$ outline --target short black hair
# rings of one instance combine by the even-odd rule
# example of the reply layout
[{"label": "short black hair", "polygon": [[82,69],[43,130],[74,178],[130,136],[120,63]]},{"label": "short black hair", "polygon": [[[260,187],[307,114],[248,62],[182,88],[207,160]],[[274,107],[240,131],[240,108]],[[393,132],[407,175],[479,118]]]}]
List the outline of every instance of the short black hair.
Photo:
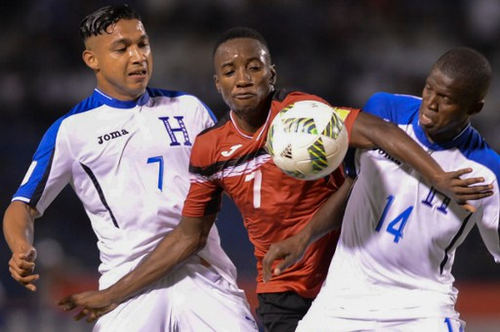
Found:
[{"label": "short black hair", "polygon": [[240,26],[241,27],[234,27],[227,30],[218,38],[215,44],[213,49],[212,56],[214,56],[219,46],[227,41],[234,39],[241,38],[249,38],[254,39],[260,42],[266,49],[270,57],[269,48],[267,42],[263,36],[259,32],[254,29],[248,27],[244,27]]},{"label": "short black hair", "polygon": [[120,5],[109,5],[100,8],[85,17],[80,24],[80,35],[84,43],[89,37],[99,35],[106,31],[108,27],[122,19],[128,19],[126,20],[134,19],[141,20],[140,15],[134,10],[126,4]]},{"label": "short black hair", "polygon": [[473,97],[482,100],[485,96],[488,90],[492,77],[492,69],[490,63],[484,55],[473,49],[466,47],[458,47],[445,52],[435,63],[431,69],[438,69],[448,77],[462,81],[464,85],[470,92]]}]

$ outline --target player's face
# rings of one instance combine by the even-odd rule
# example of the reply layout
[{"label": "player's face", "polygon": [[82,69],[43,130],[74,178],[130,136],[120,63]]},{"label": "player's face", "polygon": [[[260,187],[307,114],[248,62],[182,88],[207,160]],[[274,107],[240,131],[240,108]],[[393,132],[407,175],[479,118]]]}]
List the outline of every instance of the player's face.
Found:
[{"label": "player's face", "polygon": [[422,103],[419,112],[419,122],[429,139],[435,142],[445,142],[454,138],[468,124],[470,115],[479,111],[482,106],[482,102],[475,102],[470,93],[463,82],[443,74],[439,69],[435,68],[431,72],[427,78],[422,94]]},{"label": "player's face", "polygon": [[273,66],[270,62],[270,56],[267,49],[257,40],[250,38],[236,38],[227,41],[220,45],[216,51],[214,58],[215,73],[214,78],[217,89],[222,96],[225,102],[236,114],[244,119],[250,119],[267,113],[269,108],[269,98],[270,94],[274,89],[275,78],[276,74]]},{"label": "player's face", "polygon": [[97,86],[100,90],[109,95],[120,100],[134,100],[143,94],[149,82],[152,71],[152,56],[148,38],[143,25],[139,20],[132,19],[130,20],[120,20],[115,24],[109,26],[106,33],[88,38],[86,45],[86,49],[83,53],[83,58],[87,65],[95,71],[97,78]]}]

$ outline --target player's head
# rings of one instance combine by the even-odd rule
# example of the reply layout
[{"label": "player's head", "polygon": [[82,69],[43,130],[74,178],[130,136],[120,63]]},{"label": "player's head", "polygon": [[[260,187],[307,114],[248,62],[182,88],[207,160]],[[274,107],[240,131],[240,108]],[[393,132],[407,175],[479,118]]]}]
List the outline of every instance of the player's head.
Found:
[{"label": "player's head", "polygon": [[451,140],[462,131],[469,122],[470,116],[477,113],[482,109],[492,76],[492,69],[487,59],[480,53],[472,49],[463,47],[449,50],[438,59],[431,69],[426,81],[422,94],[422,102],[419,114],[419,121],[429,138],[436,142],[445,142]]},{"label": "player's head", "polygon": [[85,17],[80,24],[80,33],[85,46],[82,56],[85,63],[95,72],[97,79],[97,87],[105,93],[120,100],[134,100],[144,93],[152,73],[152,55],[147,34],[138,14],[126,4],[117,6],[106,6],[99,9]]},{"label": "player's head", "polygon": [[265,111],[266,115],[269,108],[269,104],[276,80],[276,72],[274,66],[271,62],[271,56],[266,42],[260,33],[252,29],[244,27],[237,27],[228,30],[222,34],[215,45],[213,53],[215,74],[214,79],[217,90],[222,96],[226,104],[236,113],[248,119],[247,115],[260,115]]}]

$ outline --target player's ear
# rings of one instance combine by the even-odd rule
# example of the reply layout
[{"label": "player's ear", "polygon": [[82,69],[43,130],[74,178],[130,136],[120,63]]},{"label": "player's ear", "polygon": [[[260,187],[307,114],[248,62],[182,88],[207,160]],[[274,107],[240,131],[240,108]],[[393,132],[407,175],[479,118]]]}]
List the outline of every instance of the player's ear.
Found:
[{"label": "player's ear", "polygon": [[482,109],[484,105],[484,100],[483,100],[473,103],[469,109],[468,114],[470,116],[479,113]]},{"label": "player's ear", "polygon": [[271,75],[270,80],[270,84],[274,89],[276,82],[277,78],[277,74],[276,69],[274,64],[273,63],[270,67]]},{"label": "player's ear", "polygon": [[214,74],[213,76],[215,85],[218,92],[221,93],[221,89],[219,79],[217,75],[218,74]]},{"label": "player's ear", "polygon": [[97,58],[93,51],[89,50],[90,49],[85,49],[82,53],[82,58],[86,65],[90,68],[95,71],[98,71],[99,69],[99,63]]}]

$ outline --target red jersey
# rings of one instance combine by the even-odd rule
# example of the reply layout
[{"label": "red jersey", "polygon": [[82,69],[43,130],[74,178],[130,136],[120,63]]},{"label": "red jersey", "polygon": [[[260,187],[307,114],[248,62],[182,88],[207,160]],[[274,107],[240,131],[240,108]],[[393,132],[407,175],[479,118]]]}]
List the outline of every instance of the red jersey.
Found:
[{"label": "red jersey", "polygon": [[[337,169],[329,176],[313,181],[304,181],[293,178],[283,173],[273,162],[271,157],[264,149],[268,128],[275,115],[286,106],[301,100],[317,100],[324,103],[328,103],[317,96],[298,92],[285,93],[277,91],[273,99],[267,120],[253,135],[243,132],[232,118],[232,112],[215,126],[199,134],[192,149],[190,162],[191,186],[183,208],[183,216],[196,217],[216,213],[220,207],[221,195],[223,191],[231,197],[240,211],[251,242],[255,247],[254,253],[257,260],[257,293],[268,293],[294,291],[304,297],[311,298],[316,296],[326,275],[336,244],[338,234],[330,233],[311,245],[306,252],[303,259],[266,283],[262,279],[262,260],[271,243],[277,242],[297,233],[307,224],[318,209],[343,182],[344,178],[341,170]],[[337,108],[337,112],[344,122],[349,134],[359,109]]]}]

